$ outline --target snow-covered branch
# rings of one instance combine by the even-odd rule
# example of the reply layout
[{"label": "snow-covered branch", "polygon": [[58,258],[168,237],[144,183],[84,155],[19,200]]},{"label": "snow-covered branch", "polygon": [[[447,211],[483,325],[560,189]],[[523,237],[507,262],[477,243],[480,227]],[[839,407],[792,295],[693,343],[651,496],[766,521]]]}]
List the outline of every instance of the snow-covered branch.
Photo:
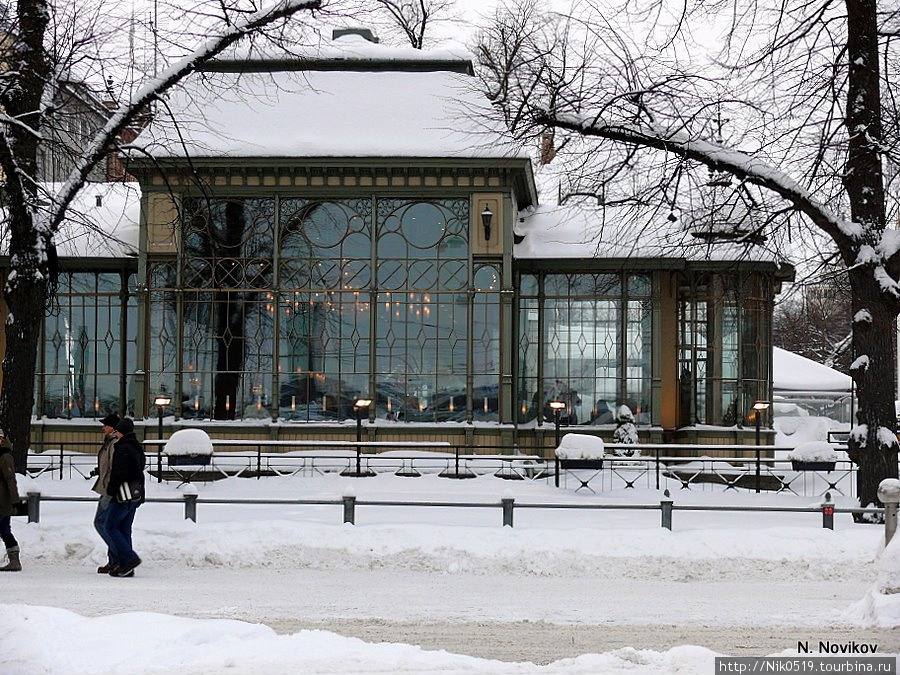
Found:
[{"label": "snow-covered branch", "polygon": [[538,114],[535,121],[539,124],[576,132],[582,135],[603,138],[669,152],[701,163],[717,171],[725,171],[740,179],[772,191],[789,202],[835,240],[855,249],[866,234],[861,226],[838,216],[789,175],[751,155],[710,141],[691,137],[683,132],[655,128],[645,124],[637,124],[608,122],[595,116],[567,114],[559,115],[544,112]]},{"label": "snow-covered branch", "polygon": [[176,85],[203,64],[213,59],[245,36],[261,30],[280,20],[285,19],[301,11],[313,11],[321,8],[327,0],[281,0],[271,7],[248,15],[228,25],[220,33],[209,38],[198,48],[166,69],[156,77],[149,80],[126,102],[119,106],[103,128],[96,135],[58,193],[49,220],[49,228],[55,233],[65,217],[65,213],[92,170],[105,156],[124,130],[133,124],[148,108],[153,101]]}]

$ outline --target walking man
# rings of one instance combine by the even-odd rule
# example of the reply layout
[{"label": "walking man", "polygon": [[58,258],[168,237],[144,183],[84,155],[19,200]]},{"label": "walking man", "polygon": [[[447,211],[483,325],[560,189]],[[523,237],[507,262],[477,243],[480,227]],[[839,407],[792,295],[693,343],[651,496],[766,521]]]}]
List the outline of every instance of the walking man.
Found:
[{"label": "walking man", "polygon": [[133,576],[134,570],[142,562],[133,549],[132,538],[132,526],[136,511],[143,500],[145,481],[144,473],[145,457],[143,450],[135,435],[133,421],[128,418],[122,418],[116,427],[117,440],[114,449],[107,493],[112,499],[109,506],[105,525],[111,544],[116,563],[109,571],[110,576],[119,577]]},{"label": "walking man", "polygon": [[105,522],[109,512],[109,508],[112,498],[107,492],[112,465],[112,457],[117,437],[115,429],[120,420],[117,414],[112,413],[100,420],[104,436],[97,460],[97,468],[91,473],[98,478],[91,489],[99,495],[99,498],[93,524],[100,537],[107,545],[107,563],[97,568],[97,572],[101,574],[108,574],[112,567],[119,562],[115,557],[113,546],[106,528]]}]

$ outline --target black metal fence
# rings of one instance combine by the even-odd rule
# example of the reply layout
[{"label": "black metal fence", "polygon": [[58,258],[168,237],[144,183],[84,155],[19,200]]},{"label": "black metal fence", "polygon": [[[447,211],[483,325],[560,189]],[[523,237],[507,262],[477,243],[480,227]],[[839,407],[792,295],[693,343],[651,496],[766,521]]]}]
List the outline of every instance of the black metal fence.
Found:
[{"label": "black metal fence", "polygon": [[[608,452],[640,451],[640,456],[609,456],[592,460],[556,460],[519,452],[517,447],[487,445],[474,455],[468,447],[434,442],[277,441],[215,440],[215,455],[206,458],[166,457],[161,441],[146,441],[149,473],[158,481],[199,482],[235,476],[256,479],[266,476],[307,476],[334,473],[363,477],[389,472],[410,478],[434,472],[443,477],[463,479],[489,473],[511,480],[554,480],[557,485],[596,492],[625,488],[728,490],[761,491],[822,497],[827,492],[843,496],[855,496],[855,466],[848,460],[839,460],[831,464],[797,468],[789,460],[772,458],[772,453],[790,449],[767,446],[701,445],[606,445]],[[28,454],[28,473],[32,476],[48,475],[61,478],[80,476],[89,478],[96,463],[96,443],[34,444],[41,451]],[[724,455],[711,458],[713,452]]]}]

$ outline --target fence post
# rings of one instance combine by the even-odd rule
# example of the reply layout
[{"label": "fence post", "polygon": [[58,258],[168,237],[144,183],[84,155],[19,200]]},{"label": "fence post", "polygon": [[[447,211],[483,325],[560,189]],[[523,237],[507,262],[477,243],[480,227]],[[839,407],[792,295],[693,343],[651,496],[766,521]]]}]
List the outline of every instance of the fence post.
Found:
[{"label": "fence post", "polygon": [[501,500],[502,513],[503,517],[503,526],[513,527],[514,496],[504,496]]},{"label": "fence post", "polygon": [[263,446],[257,445],[257,466],[256,470],[257,474],[257,480],[261,479],[261,447]]},{"label": "fence post", "polygon": [[27,497],[28,523],[40,523],[40,502],[41,492],[29,491]]},{"label": "fence post", "polygon": [[672,523],[673,501],[670,497],[669,489],[666,489],[664,493],[665,498],[660,501],[661,519],[661,526],[671,531],[672,529]]},{"label": "fence post", "polygon": [[190,520],[196,523],[197,517],[197,503],[198,495],[195,493],[185,492],[183,496],[185,501],[184,506],[184,516],[185,520]]},{"label": "fence post", "polygon": [[555,467],[555,487],[558,488],[560,483],[560,479],[559,475],[560,471],[560,462],[559,457],[555,455],[554,457]]},{"label": "fence post", "polygon": [[832,496],[830,492],[826,492],[825,497],[825,501],[822,505],[822,528],[833,530],[834,528],[834,504],[832,501]]},{"label": "fence post", "polygon": [[64,444],[61,443],[60,446],[60,480],[64,480]]},{"label": "fence post", "polygon": [[343,522],[355,525],[355,504],[356,498],[353,494],[342,495],[343,507]]},{"label": "fence post", "polygon": [[885,539],[885,547],[889,544],[896,531],[898,522],[898,509],[900,509],[900,480],[890,478],[882,480],[877,490],[877,494],[878,498],[884,505]]}]

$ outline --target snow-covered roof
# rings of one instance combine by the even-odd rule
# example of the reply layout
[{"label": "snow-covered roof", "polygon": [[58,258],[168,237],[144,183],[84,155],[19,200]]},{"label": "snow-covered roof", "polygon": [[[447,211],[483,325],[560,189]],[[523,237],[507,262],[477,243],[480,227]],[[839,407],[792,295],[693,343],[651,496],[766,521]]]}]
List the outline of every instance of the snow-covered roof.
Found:
[{"label": "snow-covered roof", "polygon": [[522,211],[514,230],[521,240],[514,248],[514,256],[518,259],[652,259],[656,260],[784,262],[767,250],[753,243],[732,240],[718,241],[694,237],[680,220],[671,221],[658,208],[641,213],[629,208],[603,207],[589,207],[579,204],[556,205],[546,204]]},{"label": "snow-covered roof", "polygon": [[[352,69],[272,70],[260,61],[247,64],[254,72],[203,72],[192,75],[167,100],[164,114],[158,114],[134,143],[156,157],[202,157],[329,158],[333,157],[500,158],[526,158],[524,151],[505,137],[499,124],[490,121],[488,100],[478,91],[476,78],[438,66],[431,66],[433,53],[421,50],[404,50],[346,38],[332,43],[322,54],[332,57],[336,68],[353,61]],[[369,70],[360,70],[359,56],[373,57],[379,54],[379,65]],[[408,65],[415,57],[432,70],[416,71]],[[460,55],[440,52],[436,56],[458,64]],[[391,60],[399,65],[389,68]]]},{"label": "snow-covered roof", "polygon": [[79,192],[74,201],[56,239],[57,255],[61,257],[102,257],[111,258],[137,255],[139,238],[141,192],[137,183],[89,183]]},{"label": "snow-covered roof", "polygon": [[[136,255],[138,251],[141,191],[137,183],[114,182],[110,183],[87,183],[72,203],[55,239],[58,257],[98,258],[117,258]],[[62,184],[42,184],[43,200],[49,201],[53,199]],[[9,232],[7,227],[3,227],[0,237],[0,253],[8,255]]]},{"label": "snow-covered roof", "polygon": [[852,387],[852,381],[851,377],[807,358],[784,349],[773,347],[773,388],[776,393],[789,391],[816,392],[850,392]]}]

